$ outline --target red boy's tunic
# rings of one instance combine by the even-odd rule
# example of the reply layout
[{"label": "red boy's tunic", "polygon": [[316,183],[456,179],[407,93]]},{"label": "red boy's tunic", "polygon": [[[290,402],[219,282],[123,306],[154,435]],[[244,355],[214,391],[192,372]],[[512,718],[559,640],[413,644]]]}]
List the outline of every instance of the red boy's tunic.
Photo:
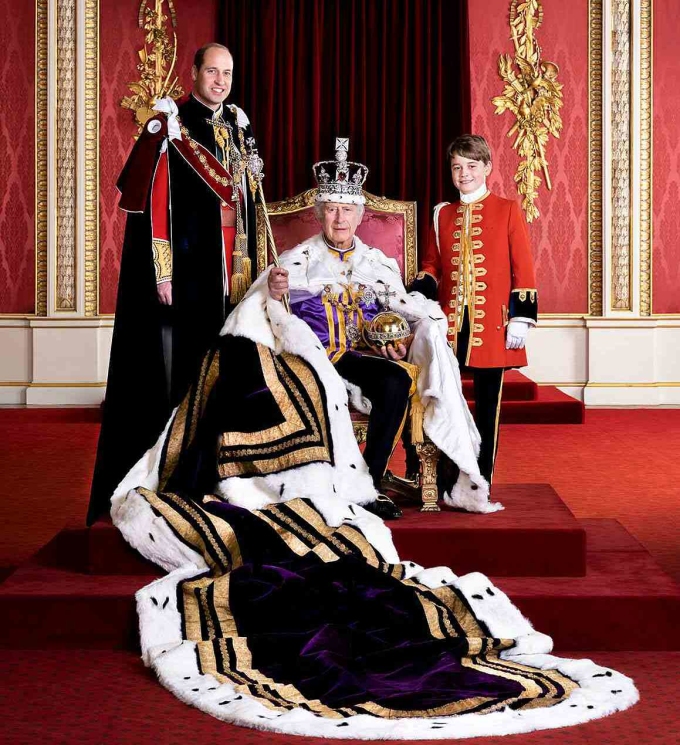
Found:
[{"label": "red boy's tunic", "polygon": [[448,318],[448,338],[455,352],[458,334],[462,326],[465,308],[469,308],[470,334],[466,363],[471,368],[508,368],[524,366],[527,362],[525,349],[506,350],[506,329],[509,319],[515,318],[537,322],[537,294],[534,270],[527,227],[519,203],[488,193],[479,200],[468,205],[458,201],[435,209],[435,220],[421,266],[422,272],[431,275],[438,283],[438,299]]}]

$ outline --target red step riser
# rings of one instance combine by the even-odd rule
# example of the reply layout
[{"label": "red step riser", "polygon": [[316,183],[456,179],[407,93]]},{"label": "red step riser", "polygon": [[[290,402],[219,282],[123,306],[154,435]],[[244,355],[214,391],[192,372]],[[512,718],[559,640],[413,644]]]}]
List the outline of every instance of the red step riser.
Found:
[{"label": "red step riser", "polygon": [[[541,484],[512,485],[500,484],[493,489],[493,498],[503,503],[506,510],[488,515],[478,515],[453,511],[446,507],[439,513],[421,513],[415,505],[404,506],[404,517],[389,524],[400,556],[427,566],[450,566],[458,575],[477,570],[491,576],[554,576],[573,577],[584,576],[586,568],[586,536],[583,528],[549,485]],[[154,565],[146,561],[125,542],[118,530],[109,523],[99,522],[87,532],[88,554],[78,570],[100,575],[159,576],[160,572]]]},{"label": "red step riser", "polygon": [[[511,381],[503,385],[503,393],[502,397],[503,401],[530,401],[536,399],[538,386],[532,381],[527,380],[525,381]],[[474,386],[472,380],[463,380],[462,383],[464,397],[469,400],[474,400]]]},{"label": "red step riser", "polygon": [[[680,637],[677,633],[677,619],[680,615],[680,597],[654,598],[626,597],[526,597],[510,595],[512,599],[537,629],[551,636],[558,651],[574,651],[586,648],[608,651],[680,651]],[[138,649],[138,627],[134,598],[131,594],[127,596],[74,597],[6,596],[0,598],[0,648],[54,649],[65,648]],[[149,578],[140,578],[140,585]],[[502,587],[502,578],[496,583]]]},{"label": "red step riser", "polygon": [[[504,577],[554,577],[580,577],[586,574],[586,539],[584,531],[544,531],[539,535],[520,530],[500,532],[478,529],[474,532],[451,530],[428,535],[424,544],[422,534],[406,534],[394,531],[395,545],[399,554],[425,566],[435,565],[451,567],[456,574],[461,575],[471,572],[478,571],[489,576]],[[429,561],[434,554],[437,561]]]},{"label": "red step riser", "polygon": [[[629,596],[587,598],[579,597],[526,597],[511,595],[513,601],[536,629],[552,637],[557,652],[575,651],[587,647],[603,651],[680,651],[680,638],[677,633],[680,610],[680,597],[654,598]],[[502,587],[503,581],[497,583]]]}]

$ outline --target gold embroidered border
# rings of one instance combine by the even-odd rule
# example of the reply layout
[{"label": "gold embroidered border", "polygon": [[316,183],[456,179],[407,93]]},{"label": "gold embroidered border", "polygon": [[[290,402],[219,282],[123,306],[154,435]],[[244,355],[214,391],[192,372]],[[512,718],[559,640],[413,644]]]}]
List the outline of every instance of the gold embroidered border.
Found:
[{"label": "gold embroidered border", "polygon": [[[319,421],[318,425],[300,391],[298,384],[294,383],[275,355],[265,347],[257,345],[266,382],[286,420],[283,425],[277,425],[263,432],[247,433],[222,433],[221,446],[235,446],[242,443],[248,446],[275,440],[290,433],[303,430],[304,426],[290,398],[288,390],[295,397],[312,429],[310,433],[287,439],[285,442],[267,447],[247,447],[229,453],[230,461],[218,464],[218,473],[221,479],[253,473],[265,474],[316,461],[330,462],[330,446],[324,408],[318,383],[306,363],[295,356],[286,354],[280,355],[294,372],[302,386],[312,398],[314,409]],[[302,446],[312,442],[321,444],[297,448],[291,452],[275,457],[266,458],[292,446]],[[281,383],[280,376],[286,382],[288,392]],[[242,460],[234,462],[235,457]]]}]

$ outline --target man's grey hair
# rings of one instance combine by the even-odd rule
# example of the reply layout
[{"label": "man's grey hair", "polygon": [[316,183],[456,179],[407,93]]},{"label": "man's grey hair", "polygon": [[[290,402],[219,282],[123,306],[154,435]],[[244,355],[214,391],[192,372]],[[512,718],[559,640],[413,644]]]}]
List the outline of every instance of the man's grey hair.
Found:
[{"label": "man's grey hair", "polygon": [[[329,202],[315,202],[314,207],[314,214],[317,220],[321,221],[323,216],[326,205],[331,204],[336,204]],[[362,203],[357,205],[353,205],[358,208],[358,214],[360,218],[364,215],[365,207]]]}]

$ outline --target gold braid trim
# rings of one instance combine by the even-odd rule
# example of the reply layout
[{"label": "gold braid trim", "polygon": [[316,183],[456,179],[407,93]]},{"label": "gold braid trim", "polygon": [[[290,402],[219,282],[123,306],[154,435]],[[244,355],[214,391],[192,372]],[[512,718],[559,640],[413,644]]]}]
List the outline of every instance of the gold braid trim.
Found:
[{"label": "gold braid trim", "polygon": [[157,284],[172,280],[172,253],[169,241],[162,239],[152,239],[152,252]]},{"label": "gold braid trim", "polygon": [[536,288],[516,288],[512,290],[511,289],[511,293],[518,293],[519,299],[521,302],[525,302],[528,295],[531,302],[535,304],[538,292]]}]

